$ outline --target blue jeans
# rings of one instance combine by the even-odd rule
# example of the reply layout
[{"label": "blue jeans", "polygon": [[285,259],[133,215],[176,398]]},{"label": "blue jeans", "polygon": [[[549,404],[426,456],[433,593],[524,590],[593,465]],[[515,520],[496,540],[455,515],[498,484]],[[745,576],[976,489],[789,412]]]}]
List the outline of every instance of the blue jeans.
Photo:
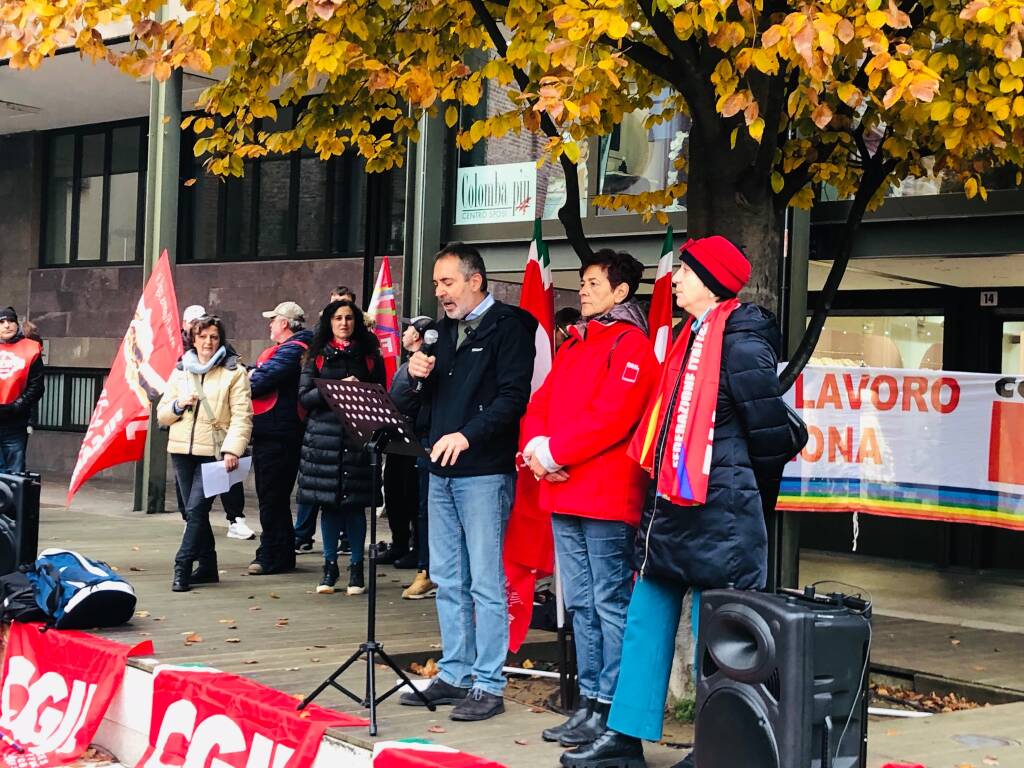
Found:
[{"label": "blue jeans", "polygon": [[652,741],[661,740],[665,703],[675,648],[675,640],[682,604],[687,588],[679,583],[648,578],[637,579],[629,606],[625,632],[619,682],[613,700],[608,723],[609,728],[628,735]]},{"label": "blue jeans", "polygon": [[633,580],[633,573],[629,557],[636,529],[621,521],[591,519],[570,515],[552,514],[552,523],[555,547],[566,609],[572,613],[580,692],[582,696],[610,704],[618,682],[623,637]]},{"label": "blue jeans", "polygon": [[295,540],[296,546],[307,543],[312,544],[314,540],[318,512],[320,508],[319,505],[307,503],[298,503],[296,518],[294,526]]},{"label": "blue jeans", "polygon": [[515,487],[515,475],[511,473],[449,478],[431,474],[429,490],[429,513],[430,577],[438,586],[436,603],[443,647],[439,676],[448,684],[463,687],[473,686],[493,695],[501,696],[506,685],[502,670],[507,656],[509,636],[505,575],[502,560],[502,547]]},{"label": "blue jeans", "polygon": [[18,429],[0,429],[0,472],[7,473],[21,473],[25,471],[25,456],[28,436],[26,428],[22,427]]},{"label": "blue jeans", "polygon": [[359,565],[363,560],[367,528],[366,509],[361,506],[352,506],[332,507],[322,506],[321,511],[321,531],[323,542],[324,560],[334,563],[338,557],[338,544],[343,529],[346,533],[351,550],[350,561],[351,565]]}]

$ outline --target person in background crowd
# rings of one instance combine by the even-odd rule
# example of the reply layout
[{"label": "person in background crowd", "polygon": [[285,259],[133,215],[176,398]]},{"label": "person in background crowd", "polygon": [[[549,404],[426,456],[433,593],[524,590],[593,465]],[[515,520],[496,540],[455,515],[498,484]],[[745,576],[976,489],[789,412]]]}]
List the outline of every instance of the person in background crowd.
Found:
[{"label": "person in background crowd", "polygon": [[191,331],[193,347],[184,354],[170,380],[157,409],[158,423],[170,427],[168,444],[178,485],[185,503],[186,527],[175,561],[172,590],[176,592],[190,591],[192,585],[219,582],[215,544],[209,517],[212,501],[203,491],[202,465],[222,460],[228,473],[236,468],[249,443],[252,430],[252,403],[246,371],[235,355],[229,355],[224,326],[219,318],[207,315],[194,320]]},{"label": "person in background crowd", "polygon": [[524,457],[540,484],[540,507],[551,514],[554,543],[566,608],[572,615],[581,702],[567,722],[542,732],[544,740],[574,746],[590,743],[605,731],[609,709],[618,679],[626,614],[633,581],[631,551],[648,482],[643,470],[627,455],[628,444],[658,379],[659,366],[648,338],[646,313],[633,299],[643,274],[643,265],[629,254],[601,249],[580,272],[581,322],[566,329],[568,338],[559,349],[545,383],[532,395],[523,423]]},{"label": "person in background crowd", "polygon": [[[295,545],[294,549],[296,554],[312,553],[318,516],[320,510],[319,505],[303,503],[297,500],[297,510],[294,528],[295,532]],[[354,305],[357,305],[355,292],[346,285],[340,285],[331,290],[328,303],[339,301],[348,301]],[[339,543],[339,550],[341,554],[349,554],[350,550],[346,536],[343,531]]]},{"label": "person in background crowd", "polygon": [[301,306],[291,301],[284,301],[262,315],[269,320],[269,336],[275,344],[262,352],[249,373],[254,409],[253,436],[253,462],[256,490],[259,501],[261,531],[260,544],[247,572],[252,575],[279,573],[293,569],[295,565],[294,532],[289,501],[297,477],[304,426],[299,415],[298,387],[303,355],[311,343],[312,332],[304,329],[305,314]]},{"label": "person in background crowd", "polygon": [[333,289],[330,295],[330,302],[341,301],[348,301],[354,305],[358,306],[356,293],[350,287],[343,285],[339,285]]},{"label": "person in background crowd", "polygon": [[325,307],[304,360],[299,387],[300,402],[309,414],[302,445],[299,475],[299,502],[319,505],[321,509],[321,531],[324,549],[323,576],[317,588],[318,593],[333,593],[340,574],[337,562],[339,537],[343,527],[347,527],[351,553],[347,593],[351,596],[365,592],[364,554],[366,531],[366,508],[372,504],[374,485],[380,483],[380,477],[373,477],[367,453],[346,436],[340,421],[323,399],[313,379],[355,380],[384,384],[385,371],[376,336],[365,327],[361,312],[350,301],[335,301]]},{"label": "person in background crowd", "polygon": [[[430,463],[428,458],[418,458],[416,462],[417,482],[417,516],[415,532],[415,547],[406,557],[396,562],[396,568],[416,567],[417,573],[412,583],[402,591],[402,599],[421,599],[436,596],[437,586],[429,577],[428,498],[429,493]],[[426,315],[404,320],[408,324],[402,336],[403,349],[410,355],[420,351],[424,342],[423,337],[427,330],[434,326],[435,321]],[[425,451],[429,450],[430,402],[423,400],[412,415],[415,433]],[[408,381],[408,364],[406,361],[396,372],[392,386],[398,381],[399,389],[414,387],[416,383]]]},{"label": "person in background crowd", "polygon": [[[780,333],[773,314],[758,306],[741,302],[735,297],[750,278],[751,265],[737,247],[723,236],[688,241],[680,250],[681,264],[672,281],[677,305],[690,316],[670,351],[658,386],[630,446],[630,453],[654,478],[655,491],[645,505],[634,552],[639,572],[628,610],[619,679],[608,721],[608,729],[589,745],[562,754],[561,763],[568,768],[644,764],[641,739],[656,740],[661,738],[664,706],[682,600],[688,588],[764,589],[767,569],[767,539],[759,483],[780,475],[793,445],[776,370]],[[690,755],[679,766],[694,766]],[[704,467],[710,449],[710,468]]]},{"label": "person in background crowd", "polygon": [[[417,530],[420,499],[416,458],[391,453],[384,462],[384,495],[388,521],[392,536],[392,543],[385,553],[378,557],[378,564],[393,564],[397,568],[417,568],[420,558],[416,551],[418,547]],[[403,350],[411,354],[408,342],[413,340],[414,352],[422,345],[422,336],[411,320],[402,337]],[[421,321],[423,331],[433,323],[428,317]]]},{"label": "person in background crowd", "polygon": [[25,335],[20,327],[17,314],[13,307],[0,308],[0,473],[20,473],[25,471],[29,420],[36,404],[43,395],[45,386],[41,344]]},{"label": "person in background crowd", "polygon": [[[244,512],[245,500],[243,484],[235,484],[226,492],[219,495],[228,523],[227,537],[240,540],[255,540],[256,534],[247,525]],[[196,320],[207,315],[205,308],[199,305],[189,305],[184,311],[182,317],[182,330],[183,350],[187,351],[193,347],[191,331]],[[187,519],[185,508],[185,501],[176,480],[175,485],[178,509],[183,519]],[[239,358],[234,349],[226,345],[226,356]]]},{"label": "person in background crowd", "polygon": [[569,337],[569,329],[581,320],[581,312],[574,307],[564,307],[556,312],[554,316],[554,342],[556,352],[560,347]]},{"label": "person in background crowd", "polygon": [[[446,315],[437,324],[439,337],[432,356],[419,351],[409,359],[407,385],[391,388],[402,412],[413,412],[420,398],[430,401],[431,476],[429,489],[430,525],[430,577],[438,584],[437,605],[443,650],[438,673],[424,693],[435,704],[456,704],[450,716],[456,720],[484,720],[503,712],[504,664],[508,648],[509,632],[502,545],[514,490],[519,424],[529,398],[535,348],[536,319],[521,309],[497,301],[487,291],[486,267],[477,249],[460,243],[448,245],[435,256],[433,275],[436,296]],[[402,704],[423,705],[418,696],[403,693]],[[413,381],[423,380],[423,390],[418,393]]]}]

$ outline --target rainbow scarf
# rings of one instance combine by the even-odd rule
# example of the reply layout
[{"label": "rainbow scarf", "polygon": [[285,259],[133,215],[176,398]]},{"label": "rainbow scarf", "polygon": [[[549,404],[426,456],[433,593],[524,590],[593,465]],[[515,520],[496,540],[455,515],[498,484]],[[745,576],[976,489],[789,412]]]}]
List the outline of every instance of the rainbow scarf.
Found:
[{"label": "rainbow scarf", "polygon": [[[642,419],[627,453],[654,477],[655,465],[658,465],[657,492],[675,505],[698,505],[706,503],[714,433],[714,424],[719,385],[723,336],[728,317],[741,303],[734,298],[719,303],[706,317],[691,344],[692,316],[686,323],[674,344],[664,365],[656,397]],[[663,456],[656,462],[657,444],[661,434],[665,434]]]}]

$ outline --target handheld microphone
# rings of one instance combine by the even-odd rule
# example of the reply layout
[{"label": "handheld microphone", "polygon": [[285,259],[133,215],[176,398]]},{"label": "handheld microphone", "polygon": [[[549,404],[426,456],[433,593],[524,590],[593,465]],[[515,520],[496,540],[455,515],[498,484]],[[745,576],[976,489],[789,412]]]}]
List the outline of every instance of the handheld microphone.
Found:
[{"label": "handheld microphone", "polygon": [[[434,346],[438,339],[438,331],[435,329],[427,329],[423,335],[423,344],[420,351],[425,355],[430,356]],[[425,379],[418,379],[414,388],[414,392],[421,393]]]}]

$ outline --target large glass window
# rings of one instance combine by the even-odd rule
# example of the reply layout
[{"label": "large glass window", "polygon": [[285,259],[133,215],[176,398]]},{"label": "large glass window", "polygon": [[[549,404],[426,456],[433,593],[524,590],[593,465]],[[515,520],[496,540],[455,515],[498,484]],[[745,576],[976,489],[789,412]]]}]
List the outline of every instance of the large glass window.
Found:
[{"label": "large glass window", "polygon": [[943,367],[943,334],[944,318],[940,316],[869,316],[857,317],[829,316],[826,321],[810,363],[818,365],[853,366],[939,370]]},{"label": "large glass window", "polygon": [[138,237],[143,215],[144,141],[142,125],[134,123],[101,128],[93,127],[51,134],[47,141],[46,209],[43,236],[42,261],[44,265],[60,265],[135,262],[141,257],[141,243]]},{"label": "large glass window", "polygon": [[[688,117],[680,115],[647,128],[644,124],[652,114],[661,114],[660,100],[651,110],[638,110],[625,115],[609,136],[602,137],[600,143],[598,194],[635,194],[656,191],[686,180],[685,171],[676,168],[676,161],[687,154],[690,122]],[[662,209],[666,211],[685,211],[685,200],[680,199],[674,204]],[[616,215],[630,213],[623,209],[598,209],[598,215]]]},{"label": "large glass window", "polygon": [[[182,227],[187,236],[182,242],[181,261],[226,261],[361,256],[364,249],[367,220],[367,188],[364,164],[353,150],[324,162],[306,147],[289,155],[272,155],[246,163],[244,177],[222,180],[208,174],[192,150],[194,135],[186,131],[183,137],[183,174],[196,180],[184,189]],[[390,218],[380,223],[388,254],[400,253],[403,246],[405,171],[400,169],[389,172],[387,183],[381,185]],[[295,115],[293,109],[281,109],[276,123],[263,126],[268,131],[292,126]]]}]

